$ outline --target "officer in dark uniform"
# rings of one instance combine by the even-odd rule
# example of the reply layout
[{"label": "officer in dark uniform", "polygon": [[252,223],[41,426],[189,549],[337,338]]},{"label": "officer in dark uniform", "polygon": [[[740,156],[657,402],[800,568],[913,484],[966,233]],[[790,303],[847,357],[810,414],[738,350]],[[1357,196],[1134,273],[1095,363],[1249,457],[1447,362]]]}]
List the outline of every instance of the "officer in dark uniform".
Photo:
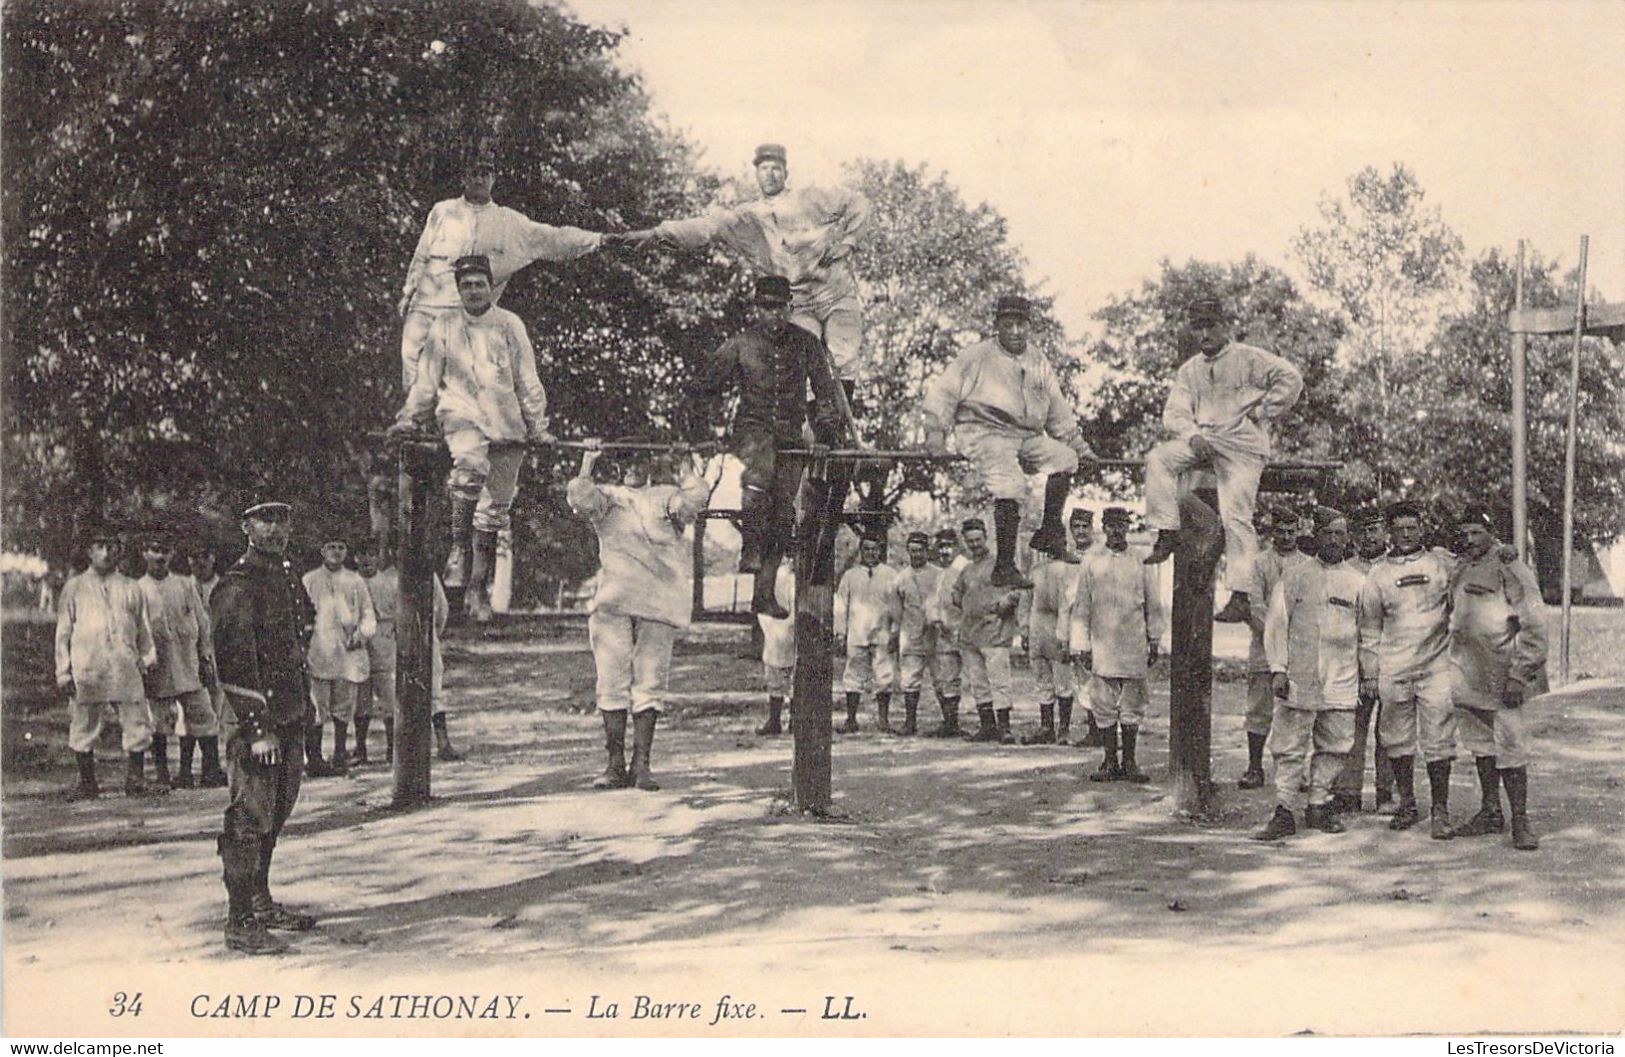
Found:
[{"label": "officer in dark uniform", "polygon": [[698,373],[697,394],[703,398],[720,396],[731,385],[738,386],[739,398],[732,426],[732,452],[743,464],[741,487],[742,541],[738,571],[756,574],[751,612],[781,619],[789,615],[774,597],[776,572],[794,528],[794,504],[801,476],[776,457],[778,449],[801,447],[807,418],[806,389],[811,384],[813,429],[819,445],[833,445],[840,438],[842,393],[829,368],[828,356],[819,338],[790,323],[791,284],[784,276],[763,276],[755,284],[756,324],[712,352]]},{"label": "officer in dark uniform", "polygon": [[270,865],[279,834],[290,815],[299,792],[304,768],[303,732],[311,709],[304,669],[308,631],[315,619],[308,598],[286,559],[291,527],[291,509],[284,501],[252,501],[243,511],[242,529],[248,541],[247,552],[223,575],[210,600],[214,647],[225,703],[220,721],[230,793],[222,832],[218,840],[228,898],[226,947],[252,954],[278,954],[288,947],[266,930],[307,931],[316,920],[274,902],[267,887]]}]

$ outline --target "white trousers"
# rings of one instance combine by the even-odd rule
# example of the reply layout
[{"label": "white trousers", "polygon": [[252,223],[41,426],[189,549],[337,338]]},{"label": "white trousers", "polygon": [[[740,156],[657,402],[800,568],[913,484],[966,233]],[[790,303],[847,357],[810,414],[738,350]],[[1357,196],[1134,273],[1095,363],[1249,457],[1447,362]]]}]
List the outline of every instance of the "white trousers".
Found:
[{"label": "white trousers", "polygon": [[606,712],[630,710],[634,713],[661,709],[669,678],[672,650],[678,630],[671,624],[598,610],[589,615],[588,631],[596,669],[596,700],[598,709]]},{"label": "white trousers", "polygon": [[[1253,561],[1259,548],[1253,521],[1257,491],[1265,460],[1254,453],[1226,446],[1222,438],[1209,437],[1217,449],[1210,466],[1217,478],[1219,510],[1225,533],[1225,584],[1233,591],[1250,592]],[[1178,505],[1179,479],[1183,473],[1207,466],[1191,449],[1188,440],[1176,439],[1155,446],[1146,458],[1145,497],[1147,526],[1155,530],[1180,528]],[[1269,600],[1253,600],[1256,604],[1267,605]]]}]

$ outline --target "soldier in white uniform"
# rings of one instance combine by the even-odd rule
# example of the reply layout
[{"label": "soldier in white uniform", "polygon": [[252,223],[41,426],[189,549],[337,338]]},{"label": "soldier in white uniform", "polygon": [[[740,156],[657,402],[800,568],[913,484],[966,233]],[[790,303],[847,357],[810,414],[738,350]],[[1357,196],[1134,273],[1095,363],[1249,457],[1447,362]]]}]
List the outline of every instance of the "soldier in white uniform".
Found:
[{"label": "soldier in white uniform", "polygon": [[994,498],[996,558],[991,586],[1007,588],[1031,588],[1016,565],[1016,544],[1029,473],[1046,475],[1043,521],[1028,546],[1035,550],[1071,562],[1062,516],[1079,459],[1093,457],[1081,434],[1072,405],[1062,392],[1054,368],[1046,356],[1028,346],[1031,307],[1024,296],[1006,295],[998,299],[995,322],[997,336],[964,349],[945,373],[929,382],[924,395],[925,447],[934,452],[945,452],[947,430],[953,429],[959,447]]},{"label": "soldier in white uniform", "polygon": [[864,694],[874,692],[880,732],[895,733],[889,724],[889,708],[895,673],[892,661],[899,625],[894,571],[881,562],[883,539],[870,536],[860,541],[859,564],[847,570],[841,577],[834,601],[835,634],[837,649],[847,654],[843,682],[847,715],[837,733],[856,733],[859,729],[857,716]]},{"label": "soldier in white uniform", "polygon": [[898,687],[903,696],[906,717],[900,733],[910,736],[917,733],[918,707],[926,671],[931,670],[933,688],[940,702],[945,691],[938,681],[937,652],[937,628],[929,612],[943,569],[929,563],[931,538],[925,532],[910,532],[906,542],[908,566],[898,571],[894,577],[895,611],[898,616]]},{"label": "soldier in white uniform", "polygon": [[105,528],[90,531],[87,540],[89,568],[66,581],[58,603],[55,641],[56,683],[69,699],[69,745],[78,762],[79,784],[68,793],[71,799],[90,799],[100,795],[94,767],[94,750],[108,711],[116,711],[127,761],[125,795],[134,797],[169,793],[168,785],[147,786],[143,776],[143,756],[152,743],[152,718],[144,693],[143,676],[158,664],[144,594],[134,581],[117,571],[123,545],[116,530]]},{"label": "soldier in white uniform", "polygon": [[[1382,746],[1377,723],[1378,704],[1374,695],[1369,696],[1362,691],[1356,705],[1354,744],[1344,768],[1334,783],[1333,807],[1341,813],[1360,813],[1368,740],[1373,743],[1375,766],[1374,786],[1375,808],[1379,812],[1392,803],[1394,783],[1390,761]],[[1350,567],[1365,576],[1374,562],[1386,554],[1388,546],[1386,522],[1381,511],[1373,506],[1356,512],[1351,519],[1351,556],[1346,560]]]},{"label": "soldier in white uniform", "polygon": [[943,738],[960,736],[959,715],[962,680],[962,661],[954,628],[949,625],[944,605],[947,593],[962,568],[969,564],[969,559],[959,551],[957,533],[951,526],[938,529],[934,542],[932,557],[939,574],[928,605],[928,619],[935,645],[932,661],[932,679],[943,721],[927,733],[928,737]]},{"label": "soldier in white uniform", "polygon": [[978,519],[969,519],[962,525],[963,539],[971,561],[953,577],[944,594],[943,611],[946,624],[953,629],[960,652],[965,686],[976,704],[979,726],[970,741],[1012,745],[1016,740],[1011,730],[1011,684],[1009,650],[1016,633],[1020,591],[994,583],[995,558],[987,545],[986,526]]},{"label": "soldier in white uniform", "polygon": [[[208,687],[217,684],[209,616],[192,578],[172,573],[173,541],[167,532],[148,532],[143,548],[146,571],[137,583],[144,595],[158,663],[145,679],[146,696],[155,723],[151,750],[157,783],[190,790],[194,785],[192,764],[195,748],[201,740],[203,761],[202,786],[218,788],[227,784],[219,754],[219,721]],[[172,782],[166,757],[168,736],[176,731],[177,713],[183,724],[179,770]]]},{"label": "soldier in white uniform", "polygon": [[1463,745],[1473,754],[1481,789],[1481,808],[1468,822],[1453,831],[1456,838],[1502,833],[1506,823],[1500,807],[1499,785],[1505,787],[1510,808],[1513,847],[1533,851],[1539,843],[1527,819],[1529,737],[1527,715],[1529,700],[1546,691],[1547,630],[1545,608],[1535,576],[1524,563],[1498,558],[1488,510],[1472,506],[1456,522],[1465,546],[1451,586],[1450,644],[1451,696]]},{"label": "soldier in white uniform", "polygon": [[1272,817],[1254,839],[1271,842],[1296,833],[1296,809],[1305,805],[1305,826],[1333,834],[1345,831],[1332,802],[1332,784],[1354,742],[1353,723],[1358,694],[1359,632],[1357,607],[1364,576],[1345,562],[1349,535],[1347,521],[1340,512],[1322,506],[1314,512],[1316,558],[1289,567],[1271,592],[1266,619],[1265,640],[1276,702],[1269,744],[1276,768],[1276,805]]},{"label": "soldier in white uniform", "polygon": [[768,718],[755,732],[760,736],[777,736],[783,733],[781,722],[783,708],[792,695],[794,674],[796,664],[794,542],[786,545],[787,564],[780,565],[775,577],[775,600],[788,615],[776,618],[767,612],[756,614],[763,636],[762,655],[765,687],[768,698]]},{"label": "soldier in white uniform", "polygon": [[717,207],[696,218],[666,221],[651,229],[611,237],[612,241],[639,244],[652,240],[691,251],[719,241],[760,276],[788,277],[792,294],[790,322],[821,339],[832,357],[834,371],[852,397],[853,383],[861,372],[862,317],[859,291],[849,258],[868,221],[870,203],[859,191],[842,188],[787,188],[787,154],[782,144],[759,145],[754,154],[755,175],[762,197],[732,208]]},{"label": "soldier in white uniform", "polygon": [[1027,606],[1026,643],[1038,706],[1040,727],[1037,732],[1023,737],[1022,744],[1053,744],[1057,741],[1056,710],[1064,702],[1063,727],[1070,727],[1073,694],[1072,671],[1067,659],[1066,629],[1061,627],[1060,613],[1064,600],[1074,594],[1079,565],[1039,554],[1028,571],[1034,586]]},{"label": "soldier in white uniform", "polygon": [[[321,544],[322,564],[304,575],[302,582],[317,615],[305,659],[316,718],[306,735],[307,774],[312,778],[348,774],[348,731],[355,714],[359,689],[368,682],[370,662],[366,644],[376,631],[376,615],[369,592],[362,578],[344,565],[348,555],[348,535],[340,529],[328,530]],[[331,763],[323,757],[324,723],[333,725],[335,741]]]},{"label": "soldier in white uniform", "polygon": [[[629,473],[620,485],[595,484],[591,469],[601,453],[596,448],[585,451],[579,473],[566,487],[570,509],[591,521],[598,535],[600,570],[589,617],[589,634],[596,670],[596,701],[605,726],[608,766],[593,787],[659,790],[650,763],[654,733],[668,683],[672,649],[677,633],[689,624],[693,558],[685,531],[705,508],[712,491],[695,456],[677,485],[670,484],[659,466],[661,460],[628,460]],[[630,772],[624,754],[628,710],[635,730]]]},{"label": "soldier in white uniform", "polygon": [[1251,598],[1258,599],[1258,606],[1249,608],[1247,618],[1251,633],[1249,650],[1247,695],[1244,728],[1248,745],[1248,767],[1237,783],[1240,789],[1257,789],[1264,785],[1263,752],[1270,733],[1275,706],[1270,663],[1265,650],[1265,617],[1269,599],[1285,572],[1299,564],[1309,563],[1313,559],[1299,548],[1299,515],[1284,504],[1263,518],[1270,530],[1272,547],[1254,560]]},{"label": "soldier in white uniform", "polygon": [[1210,468],[1217,476],[1219,509],[1225,532],[1225,579],[1233,595],[1215,619],[1239,622],[1247,617],[1248,592],[1253,590],[1252,564],[1259,547],[1253,524],[1253,510],[1261,474],[1270,451],[1268,425],[1293,407],[1302,392],[1302,375],[1289,361],[1262,349],[1231,340],[1229,315],[1217,300],[1199,299],[1187,308],[1188,331],[1199,352],[1180,364],[1163,411],[1163,424],[1176,436],[1152,449],[1146,460],[1146,522],[1159,533],[1148,563],[1157,564],[1172,556],[1179,541],[1178,481],[1181,475],[1196,468]]},{"label": "soldier in white uniform", "polygon": [[1106,548],[1083,559],[1069,625],[1069,651],[1091,672],[1089,690],[1103,749],[1102,762],[1090,780],[1144,783],[1150,780],[1137,764],[1137,736],[1148,700],[1147,680],[1150,666],[1155,663],[1166,622],[1155,573],[1129,551],[1127,537],[1131,514],[1122,507],[1109,507],[1101,514]]},{"label": "soldier in white uniform", "polygon": [[1398,502],[1386,510],[1391,542],[1390,552],[1371,567],[1359,598],[1361,690],[1381,698],[1380,738],[1392,763],[1400,803],[1389,828],[1404,831],[1420,820],[1414,789],[1414,760],[1418,744],[1426,762],[1432,801],[1432,836],[1447,840],[1452,833],[1448,813],[1448,786],[1456,739],[1456,719],[1451,703],[1448,655],[1450,584],[1454,564],[1447,554],[1422,548],[1422,510],[1414,503]]},{"label": "soldier in white uniform", "polygon": [[[1057,744],[1074,744],[1080,748],[1098,748],[1103,744],[1088,690],[1091,679],[1090,671],[1070,649],[1070,633],[1072,614],[1081,567],[1071,567],[1057,620],[1056,634],[1064,652],[1064,662],[1068,665],[1071,684],[1082,705],[1087,725],[1085,736],[1074,742],[1070,740],[1070,725],[1073,699],[1057,697],[1058,715]],[[1094,511],[1078,506],[1068,518],[1075,552],[1084,558],[1095,551]]]}]

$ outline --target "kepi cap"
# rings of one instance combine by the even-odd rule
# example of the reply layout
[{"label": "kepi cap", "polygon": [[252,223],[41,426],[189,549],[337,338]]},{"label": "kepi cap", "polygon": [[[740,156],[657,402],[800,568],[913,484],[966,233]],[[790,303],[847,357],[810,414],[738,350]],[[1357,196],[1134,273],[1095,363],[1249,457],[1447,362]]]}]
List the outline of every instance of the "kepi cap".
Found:
[{"label": "kepi cap", "polygon": [[790,280],[783,276],[771,275],[759,277],[755,282],[754,302],[760,305],[780,305],[787,304],[792,300]]},{"label": "kepi cap", "polygon": [[776,143],[763,143],[756,148],[753,159],[753,165],[758,165],[765,161],[773,160],[778,162],[782,165],[787,165],[787,154],[784,146]]},{"label": "kepi cap", "polygon": [[494,277],[492,269],[488,256],[479,254],[474,254],[460,257],[453,264],[454,277],[459,280],[465,275],[478,272],[483,274],[491,281]]},{"label": "kepi cap", "polygon": [[1030,303],[1026,297],[1012,294],[1000,296],[996,304],[995,319],[1013,316],[1026,319],[1030,317]]}]

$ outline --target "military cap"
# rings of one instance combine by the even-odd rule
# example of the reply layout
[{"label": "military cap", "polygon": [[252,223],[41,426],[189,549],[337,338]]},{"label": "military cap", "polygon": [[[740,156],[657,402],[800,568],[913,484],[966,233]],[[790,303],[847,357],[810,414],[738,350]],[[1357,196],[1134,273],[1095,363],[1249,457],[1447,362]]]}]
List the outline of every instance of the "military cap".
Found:
[{"label": "military cap", "polygon": [[1365,527],[1375,524],[1383,524],[1384,518],[1383,511],[1374,505],[1357,509],[1350,518],[1351,524],[1357,527]]},{"label": "military cap", "polygon": [[964,520],[961,524],[961,532],[979,531],[986,534],[986,524],[982,519],[973,517]]},{"label": "military cap", "polygon": [[935,534],[935,539],[939,541],[945,541],[952,542],[957,540],[958,536],[958,532],[951,526],[945,526],[938,529]]},{"label": "military cap", "polygon": [[929,544],[930,540],[930,536],[926,533],[921,531],[912,531],[908,534],[906,542],[908,546],[916,543],[925,544]]},{"label": "military cap", "polygon": [[1212,322],[1223,323],[1228,320],[1228,314],[1223,305],[1218,299],[1210,298],[1199,298],[1190,302],[1186,308],[1186,319],[1191,322]]},{"label": "military cap", "polygon": [[1389,504],[1385,512],[1385,520],[1390,523],[1400,517],[1413,517],[1419,519],[1423,518],[1423,510],[1421,504],[1408,500],[1401,500]]},{"label": "military cap", "polygon": [[1069,523],[1082,523],[1092,526],[1095,516],[1094,511],[1088,508],[1082,506],[1073,508],[1068,517]]},{"label": "military cap", "polygon": [[1489,508],[1481,504],[1469,504],[1460,513],[1455,520],[1456,525],[1474,524],[1493,531],[1493,516]]},{"label": "military cap", "polygon": [[756,281],[754,299],[757,304],[788,304],[791,300],[791,287],[790,280],[783,276],[771,275],[759,277]]},{"label": "military cap", "polygon": [[758,165],[766,161],[776,161],[783,165],[787,165],[787,154],[784,146],[776,143],[763,143],[756,148],[753,159],[753,165]]},{"label": "military cap", "polygon": [[174,533],[165,526],[150,526],[143,529],[139,536],[140,546],[144,549],[173,550],[175,545]]},{"label": "military cap", "polygon": [[330,544],[336,543],[348,546],[352,535],[345,524],[337,519],[324,524],[319,534],[319,545],[324,547]]},{"label": "military cap", "polygon": [[460,257],[453,264],[454,277],[459,280],[466,274],[483,273],[489,281],[494,278],[490,262],[487,256],[479,254],[474,254]]},{"label": "military cap", "polygon": [[355,556],[377,555],[381,553],[381,548],[377,540],[369,534],[356,536],[356,540],[351,549]]},{"label": "military cap", "polygon": [[251,518],[264,514],[280,514],[285,517],[291,515],[291,506],[286,502],[261,496],[257,496],[247,500],[241,514],[243,518]]},{"label": "military cap", "polygon": [[1317,533],[1323,531],[1335,522],[1342,521],[1346,523],[1347,519],[1343,512],[1334,508],[1324,505],[1315,507],[1312,513],[1313,530]]},{"label": "military cap", "polygon": [[1102,524],[1108,524],[1127,525],[1131,523],[1132,515],[1128,509],[1118,506],[1104,508],[1102,515]]},{"label": "military cap", "polygon": [[1030,303],[1027,298],[1019,295],[1002,295],[997,301],[995,315],[996,319],[1011,316],[1023,318],[1030,318]]},{"label": "military cap", "polygon": [[98,520],[87,526],[83,531],[84,544],[88,545],[98,543],[109,543],[122,544],[123,541],[119,526],[114,523]]}]

